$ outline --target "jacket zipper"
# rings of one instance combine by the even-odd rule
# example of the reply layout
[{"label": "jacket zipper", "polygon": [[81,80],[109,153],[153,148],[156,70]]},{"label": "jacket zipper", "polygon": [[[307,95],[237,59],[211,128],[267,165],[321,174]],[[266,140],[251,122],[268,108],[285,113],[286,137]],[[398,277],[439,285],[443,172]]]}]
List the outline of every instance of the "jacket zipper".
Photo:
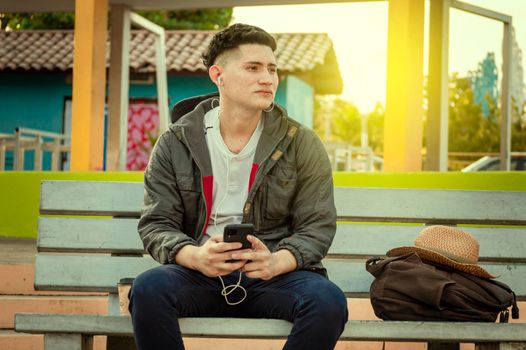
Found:
[{"label": "jacket zipper", "polygon": [[[280,138],[270,150],[262,159],[260,165],[260,169],[263,169],[268,159],[275,153],[277,148],[283,141],[283,139],[287,137],[287,132],[284,137]],[[248,221],[248,216],[253,205],[253,203],[248,201],[248,198],[244,205],[243,210],[243,217],[242,222],[245,223]],[[260,223],[261,219],[259,215],[254,210],[254,221],[256,232],[259,232],[260,228]],[[248,195],[250,198],[250,192],[254,190],[259,192],[263,183],[263,181],[257,189],[252,188]],[[258,176],[266,176],[266,171],[265,173]],[[257,174],[253,181],[256,182]],[[287,130],[288,128],[291,126],[287,126]],[[265,171],[261,170],[262,173]],[[261,211],[261,208],[258,209]]]}]

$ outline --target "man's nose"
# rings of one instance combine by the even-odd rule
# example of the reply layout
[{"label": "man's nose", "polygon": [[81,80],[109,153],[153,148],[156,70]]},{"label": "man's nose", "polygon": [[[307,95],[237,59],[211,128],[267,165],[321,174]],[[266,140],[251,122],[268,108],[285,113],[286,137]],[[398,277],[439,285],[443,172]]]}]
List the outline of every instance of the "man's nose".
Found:
[{"label": "man's nose", "polygon": [[270,85],[273,83],[272,74],[269,72],[263,72],[259,80],[260,84]]}]

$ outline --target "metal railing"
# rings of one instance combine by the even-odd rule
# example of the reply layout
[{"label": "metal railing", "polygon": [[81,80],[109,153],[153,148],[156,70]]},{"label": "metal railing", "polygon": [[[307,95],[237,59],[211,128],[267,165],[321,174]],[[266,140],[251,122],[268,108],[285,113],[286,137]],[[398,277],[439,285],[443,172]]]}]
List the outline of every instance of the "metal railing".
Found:
[{"label": "metal railing", "polygon": [[337,171],[341,170],[346,171],[353,171],[364,172],[379,171],[383,170],[383,160],[380,156],[375,155],[371,147],[357,147],[345,144],[326,144],[325,147],[329,157],[333,171]]},{"label": "metal railing", "polygon": [[51,171],[58,171],[59,169],[62,152],[70,152],[70,145],[64,142],[71,137],[63,134],[62,134],[27,128],[16,128],[14,134],[0,134],[0,171],[5,170],[6,154],[9,150],[13,152],[13,170],[19,171],[24,170],[25,151],[34,151],[34,170],[38,171],[42,170],[43,152],[51,152]]}]

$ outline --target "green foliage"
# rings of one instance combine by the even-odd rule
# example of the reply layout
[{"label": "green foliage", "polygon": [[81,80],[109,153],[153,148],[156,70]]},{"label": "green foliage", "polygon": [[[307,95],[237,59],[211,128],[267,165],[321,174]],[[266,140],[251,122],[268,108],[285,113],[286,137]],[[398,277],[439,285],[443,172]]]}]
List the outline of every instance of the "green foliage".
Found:
[{"label": "green foliage", "polygon": [[[218,9],[182,10],[176,11],[143,11],[138,13],[153,22],[167,29],[200,30],[215,30],[227,27],[232,17],[233,8],[220,8]],[[42,29],[74,29],[74,13],[0,13],[0,29],[4,30],[8,29],[15,30]]]},{"label": "green foliage", "polygon": [[361,115],[357,107],[350,102],[338,97],[317,95],[315,100],[314,113],[314,129],[320,136],[324,142],[343,142],[356,145],[360,144]]},{"label": "green foliage", "polygon": [[383,105],[378,102],[374,109],[371,113],[367,115],[367,122],[369,141],[369,145],[375,153],[379,154],[383,154],[384,129],[385,109]]},{"label": "green foliage", "polygon": [[[458,73],[454,73],[450,78],[449,87],[449,152],[498,152],[500,149],[500,124],[501,114],[500,107],[494,99],[488,94],[485,95],[485,102],[488,107],[488,114],[484,115],[482,105],[475,102],[474,94],[471,82],[472,77],[459,77]],[[511,112],[512,124],[512,132],[511,149],[514,151],[526,151],[526,104],[519,108],[512,102],[512,108]]]},{"label": "green foliage", "polygon": [[[344,143],[356,146],[359,146],[361,142],[361,121],[362,115],[358,109],[353,103],[339,97],[317,95],[315,99],[314,112],[314,129],[324,142],[339,143]],[[367,115],[367,122],[369,145],[375,153],[383,153],[383,133],[385,113],[384,107],[378,102],[373,111]],[[330,122],[326,121],[328,117]]]},{"label": "green foliage", "polygon": [[0,27],[3,31],[9,28],[13,30],[36,29],[73,29],[74,25],[74,13],[0,13]]},{"label": "green foliage", "polygon": [[512,141],[511,150],[525,152],[526,150],[526,102],[524,102],[520,109],[514,99],[512,97],[512,108],[511,112],[512,118],[512,131],[511,129]]},{"label": "green foliage", "polygon": [[227,27],[232,17],[233,9],[231,8],[222,8],[218,9],[209,9],[187,10],[174,11],[138,12],[140,15],[161,26],[167,29],[200,30],[217,30]]},{"label": "green foliage", "polygon": [[499,111],[495,103],[491,97],[487,95],[485,96],[489,112],[487,116],[484,115],[481,104],[475,102],[470,77],[459,77],[457,72],[450,77],[449,88],[449,151],[454,152],[498,152],[500,145]]}]

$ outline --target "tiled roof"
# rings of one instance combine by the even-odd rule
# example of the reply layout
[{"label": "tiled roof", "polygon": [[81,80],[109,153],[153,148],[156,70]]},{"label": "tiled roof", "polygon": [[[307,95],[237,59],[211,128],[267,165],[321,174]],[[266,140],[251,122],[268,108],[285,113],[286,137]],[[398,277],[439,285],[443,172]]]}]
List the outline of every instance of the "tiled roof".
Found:
[{"label": "tiled roof", "polygon": [[[58,70],[65,71],[73,68],[73,30],[58,30],[38,31],[18,31],[6,32],[0,31],[0,70]],[[286,34],[274,34],[277,41],[276,55],[281,72],[307,72],[313,70],[318,65],[326,65],[326,56],[333,53],[332,40],[324,33],[296,33]],[[167,71],[186,72],[206,71],[200,59],[202,53],[206,48],[214,33],[209,31],[166,31]],[[133,30],[130,48],[130,65],[136,72],[151,72],[155,70],[154,34],[141,30]],[[107,63],[109,56],[109,40],[106,51]]]}]

